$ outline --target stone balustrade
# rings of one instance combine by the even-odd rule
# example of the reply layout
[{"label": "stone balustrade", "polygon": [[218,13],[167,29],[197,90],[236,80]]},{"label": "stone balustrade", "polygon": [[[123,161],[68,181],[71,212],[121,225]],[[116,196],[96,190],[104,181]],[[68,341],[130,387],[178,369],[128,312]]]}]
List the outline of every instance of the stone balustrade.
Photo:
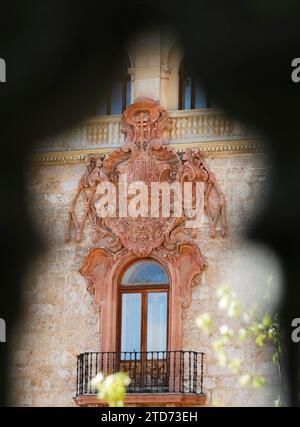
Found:
[{"label": "stone balustrade", "polygon": [[[172,119],[172,129],[165,134],[165,138],[172,143],[181,143],[219,140],[242,139],[247,137],[251,134],[247,129],[215,109],[201,109],[197,110],[190,110],[172,111],[168,113]],[[43,144],[43,149],[60,150],[68,150],[103,147],[117,147],[122,145],[124,141],[124,136],[121,132],[120,128],[121,116],[99,116],[88,119],[70,131],[54,139]]]}]

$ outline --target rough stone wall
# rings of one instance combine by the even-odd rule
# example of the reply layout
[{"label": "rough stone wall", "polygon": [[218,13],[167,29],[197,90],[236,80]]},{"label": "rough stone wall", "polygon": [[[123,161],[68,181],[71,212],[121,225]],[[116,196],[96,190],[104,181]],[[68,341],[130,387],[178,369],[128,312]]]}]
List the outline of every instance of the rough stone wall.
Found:
[{"label": "rough stone wall", "polygon": [[[227,199],[229,220],[229,238],[209,239],[207,231],[200,232],[198,243],[208,262],[208,267],[202,276],[201,284],[193,289],[192,305],[184,311],[184,350],[189,348],[205,352],[204,377],[204,388],[212,403],[230,406],[272,406],[274,401],[278,396],[278,371],[271,361],[273,350],[271,346],[260,348],[251,340],[242,345],[235,340],[228,348],[228,357],[242,359],[242,372],[254,372],[265,377],[268,385],[260,389],[242,387],[239,382],[239,377],[232,374],[229,369],[219,366],[214,352],[211,348],[211,343],[220,337],[219,328],[225,324],[237,332],[241,326],[239,322],[228,318],[218,306],[217,289],[224,284],[230,286],[242,301],[242,312],[257,304],[261,311],[272,309],[278,298],[280,283],[280,269],[277,259],[267,249],[246,240],[245,233],[246,229],[260,213],[264,205],[268,183],[268,169],[263,156],[247,154],[236,156],[208,159],[209,164],[214,172]],[[198,314],[208,311],[213,319],[213,332],[208,336],[194,325]],[[271,299],[268,292],[273,292]]]},{"label": "rough stone wall", "polygon": [[24,318],[15,332],[15,339],[13,351],[11,400],[11,404],[31,406],[72,406],[76,382],[76,355],[86,351],[98,350],[98,346],[100,330],[98,309],[94,305],[86,289],[86,282],[78,272],[89,245],[86,241],[78,245],[65,245],[64,238],[68,207],[78,183],[79,178],[84,170],[84,165],[74,166],[41,167],[28,172],[28,185],[30,196],[29,204],[32,208],[33,220],[38,230],[42,235],[46,249],[33,262],[24,281],[24,298],[23,305],[25,309]]},{"label": "rough stone wall", "polygon": [[[240,322],[228,318],[218,306],[217,289],[224,284],[230,286],[241,300],[243,309],[247,310],[257,304],[261,313],[272,308],[278,299],[280,283],[280,269],[277,259],[267,249],[246,240],[245,233],[246,229],[261,212],[267,192],[268,178],[268,169],[262,156],[249,155],[225,157],[208,160],[226,196],[229,216],[229,236],[225,239],[209,239],[207,231],[199,234],[198,243],[208,262],[208,267],[202,276],[201,284],[193,289],[192,305],[184,311],[184,349],[190,348],[205,352],[204,377],[204,388],[212,403],[230,406],[272,406],[274,401],[278,396],[278,372],[276,366],[272,364],[271,360],[274,349],[270,346],[258,347],[251,339],[242,345],[235,340],[227,349],[229,358],[238,358],[242,360],[242,372],[254,372],[265,377],[268,385],[260,389],[242,387],[239,382],[239,377],[232,374],[229,369],[218,366],[215,353],[211,348],[211,343],[220,337],[219,328],[225,324],[237,332],[241,326]],[[208,311],[213,319],[213,332],[208,336],[194,325],[198,314]],[[270,299],[269,292],[274,293]]]},{"label": "rough stone wall", "polygon": [[[47,247],[33,262],[24,280],[24,318],[15,331],[11,367],[11,404],[22,406],[72,406],[76,380],[76,355],[83,352],[100,350],[99,345],[100,330],[99,313],[86,289],[85,281],[78,272],[92,244],[88,231],[80,244],[64,244],[65,226],[69,204],[85,167],[79,164],[75,165],[45,166],[41,165],[28,170],[29,203],[35,224]],[[241,389],[237,380],[225,369],[219,367],[209,346],[216,334],[216,329],[226,321],[217,306],[216,287],[225,283],[232,285],[247,303],[256,299],[265,288],[266,277],[274,267],[270,258],[261,251],[249,248],[243,239],[244,228],[260,209],[263,203],[267,177],[263,155],[246,154],[210,158],[206,161],[214,171],[228,202],[229,224],[229,238],[210,239],[206,225],[198,236],[199,245],[209,264],[202,278],[202,283],[193,289],[191,306],[184,311],[184,336],[183,349],[206,351],[204,386],[209,398],[227,405],[271,405],[277,391],[270,386],[261,390]],[[250,367],[267,375],[271,386],[276,380],[276,372],[270,362],[270,349],[264,351],[250,344],[247,349],[231,348],[230,352],[244,359]],[[208,337],[195,328],[195,317],[202,312],[210,312],[217,321],[212,336]]]}]

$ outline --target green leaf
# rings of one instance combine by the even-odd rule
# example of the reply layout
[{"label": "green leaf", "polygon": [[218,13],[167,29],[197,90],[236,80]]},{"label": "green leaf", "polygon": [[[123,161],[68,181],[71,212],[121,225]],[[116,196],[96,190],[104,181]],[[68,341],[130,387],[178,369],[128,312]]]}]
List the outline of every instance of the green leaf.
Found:
[{"label": "green leaf", "polygon": [[269,313],[266,313],[263,318],[262,322],[265,328],[269,328],[270,327],[272,323],[272,319]]},{"label": "green leaf", "polygon": [[277,351],[273,353],[272,357],[272,361],[274,364],[278,363],[279,359],[279,355]]},{"label": "green leaf", "polygon": [[266,384],[266,381],[264,377],[260,376],[254,376],[252,380],[252,385],[256,388],[260,388]]},{"label": "green leaf", "polygon": [[261,347],[261,345],[262,347],[266,338],[266,334],[260,334],[256,337],[255,342],[256,344]]},{"label": "green leaf", "polygon": [[245,328],[241,328],[239,331],[239,338],[242,342],[243,341],[247,339],[249,335],[249,331]]},{"label": "green leaf", "polygon": [[255,335],[259,334],[260,330],[260,326],[259,324],[255,322],[256,323],[254,323],[247,329],[252,333],[250,334]]},{"label": "green leaf", "polygon": [[113,374],[106,377],[100,382],[99,387],[99,396],[107,402],[109,406],[123,406],[125,398],[126,392],[126,387],[130,384],[130,380],[127,374],[123,372],[120,372]]}]

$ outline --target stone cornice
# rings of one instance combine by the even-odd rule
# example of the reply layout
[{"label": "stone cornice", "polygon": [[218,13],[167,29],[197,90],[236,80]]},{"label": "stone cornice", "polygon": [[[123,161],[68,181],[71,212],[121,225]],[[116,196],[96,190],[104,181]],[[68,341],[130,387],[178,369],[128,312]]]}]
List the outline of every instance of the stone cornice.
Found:
[{"label": "stone cornice", "polygon": [[[172,143],[171,146],[180,151],[188,148],[200,148],[206,156],[223,156],[244,154],[251,153],[261,153],[266,152],[266,144],[264,140],[256,138],[258,139],[251,139],[228,141],[214,141],[206,142]],[[32,164],[59,165],[70,164],[85,163],[89,157],[89,156],[102,153],[105,154],[112,152],[119,147],[115,146],[116,147],[98,147],[74,150],[52,151],[44,151],[34,152],[31,157],[30,162]]]}]

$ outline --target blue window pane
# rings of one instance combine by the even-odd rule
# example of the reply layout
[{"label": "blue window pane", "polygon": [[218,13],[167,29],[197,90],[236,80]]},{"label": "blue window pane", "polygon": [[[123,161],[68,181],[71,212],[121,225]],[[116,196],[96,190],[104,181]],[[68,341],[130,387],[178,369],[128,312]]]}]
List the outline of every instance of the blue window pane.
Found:
[{"label": "blue window pane", "polygon": [[121,285],[147,284],[168,284],[169,280],[168,276],[166,272],[160,264],[154,261],[148,261],[144,261],[138,262],[132,265],[126,272],[121,281]]},{"label": "blue window pane", "polygon": [[[126,352],[141,351],[141,299],[142,295],[139,293],[127,293],[122,295],[122,317],[121,340],[121,352]],[[126,360],[130,355],[123,355]]]},{"label": "blue window pane", "polygon": [[127,80],[126,83],[126,109],[131,103],[131,80]]},{"label": "blue window pane", "polygon": [[114,115],[121,114],[122,112],[122,82],[120,81],[118,81],[114,83],[112,87],[111,98],[111,114]]},{"label": "blue window pane", "polygon": [[[166,351],[167,345],[167,292],[154,292],[148,294],[148,308],[147,331],[147,351],[161,352]],[[154,354],[153,357],[156,358],[162,358],[164,354]]]},{"label": "blue window pane", "polygon": [[195,102],[195,108],[207,108],[207,97],[206,93],[203,88],[202,89],[198,82],[196,85]]},{"label": "blue window pane", "polygon": [[183,86],[182,88],[183,92],[182,96],[183,102],[183,109],[191,109],[191,98],[192,92],[191,94],[192,88],[192,79],[189,77],[183,79]]}]

